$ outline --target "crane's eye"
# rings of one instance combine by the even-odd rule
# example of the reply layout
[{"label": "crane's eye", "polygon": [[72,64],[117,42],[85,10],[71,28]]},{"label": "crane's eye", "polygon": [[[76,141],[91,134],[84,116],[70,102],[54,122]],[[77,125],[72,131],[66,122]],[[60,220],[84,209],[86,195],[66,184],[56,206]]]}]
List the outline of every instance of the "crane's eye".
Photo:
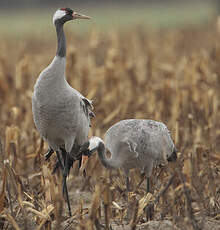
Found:
[{"label": "crane's eye", "polygon": [[73,11],[69,8],[66,8],[65,10],[68,15],[72,15]]}]

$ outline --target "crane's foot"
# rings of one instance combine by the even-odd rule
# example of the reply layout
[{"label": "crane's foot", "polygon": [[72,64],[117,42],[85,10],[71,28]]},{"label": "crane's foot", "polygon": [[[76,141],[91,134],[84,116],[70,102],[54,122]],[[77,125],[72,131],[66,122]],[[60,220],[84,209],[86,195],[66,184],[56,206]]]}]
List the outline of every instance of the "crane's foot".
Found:
[{"label": "crane's foot", "polygon": [[49,159],[54,152],[54,151],[50,146],[47,152],[46,152],[44,156],[46,161]]}]

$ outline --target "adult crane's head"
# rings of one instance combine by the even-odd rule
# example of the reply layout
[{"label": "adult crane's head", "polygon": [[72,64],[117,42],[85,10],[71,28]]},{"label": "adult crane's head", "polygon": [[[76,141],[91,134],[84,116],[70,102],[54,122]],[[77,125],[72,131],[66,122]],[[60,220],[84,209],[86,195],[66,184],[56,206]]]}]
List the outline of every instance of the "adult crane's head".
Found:
[{"label": "adult crane's head", "polygon": [[60,8],[62,9],[58,9],[55,13],[53,17],[53,22],[54,24],[59,23],[63,24],[68,21],[76,19],[91,19],[91,17],[75,12],[69,8]]},{"label": "adult crane's head", "polygon": [[101,152],[105,151],[105,147],[104,143],[102,139],[96,136],[94,136],[90,138],[86,145],[87,145],[87,151],[82,150],[82,160],[80,170],[80,172],[83,172],[84,168],[85,169],[88,159],[92,154],[93,153],[97,150],[97,151],[101,151]]}]

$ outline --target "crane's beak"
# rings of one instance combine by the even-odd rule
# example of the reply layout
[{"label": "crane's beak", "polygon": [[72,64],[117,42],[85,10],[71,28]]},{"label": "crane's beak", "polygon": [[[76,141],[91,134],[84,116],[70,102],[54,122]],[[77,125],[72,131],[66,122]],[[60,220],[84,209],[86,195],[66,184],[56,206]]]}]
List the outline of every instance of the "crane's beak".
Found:
[{"label": "crane's beak", "polygon": [[82,155],[82,157],[81,166],[79,170],[80,172],[80,174],[82,174],[87,164],[88,160],[88,156],[84,155]]},{"label": "crane's beak", "polygon": [[75,12],[74,11],[72,15],[73,19],[91,19],[91,17],[85,15]]}]

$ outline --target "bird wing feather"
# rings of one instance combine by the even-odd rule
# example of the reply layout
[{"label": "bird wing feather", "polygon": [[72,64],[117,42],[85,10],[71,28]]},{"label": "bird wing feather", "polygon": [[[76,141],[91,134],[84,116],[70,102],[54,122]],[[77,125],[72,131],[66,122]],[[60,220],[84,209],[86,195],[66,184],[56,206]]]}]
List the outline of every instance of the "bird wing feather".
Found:
[{"label": "bird wing feather", "polygon": [[131,140],[127,138],[123,139],[120,143],[120,149],[125,148],[127,149],[128,153],[132,153],[132,157],[137,158],[138,158],[139,154],[137,151],[137,144]]},{"label": "bird wing feather", "polygon": [[72,92],[78,96],[82,101],[81,105],[83,106],[83,110],[86,116],[90,118],[95,117],[95,114],[93,112],[94,107],[93,106],[93,101],[88,99],[89,98],[84,97],[80,92],[73,88],[72,87]]},{"label": "bird wing feather", "polygon": [[91,102],[91,101],[86,98],[80,98],[82,99],[82,103],[81,104],[83,108],[83,111],[85,115],[88,119],[89,120],[91,119],[89,118],[95,117],[95,115],[92,110],[93,110],[93,106]]},{"label": "bird wing feather", "polygon": [[[78,118],[77,127],[78,125],[77,132],[76,140],[80,146],[85,143],[84,142],[88,141],[88,136],[90,124],[91,112],[89,101],[80,94],[78,93],[77,95],[80,100],[80,110]],[[77,92],[76,89],[75,91]]]}]

